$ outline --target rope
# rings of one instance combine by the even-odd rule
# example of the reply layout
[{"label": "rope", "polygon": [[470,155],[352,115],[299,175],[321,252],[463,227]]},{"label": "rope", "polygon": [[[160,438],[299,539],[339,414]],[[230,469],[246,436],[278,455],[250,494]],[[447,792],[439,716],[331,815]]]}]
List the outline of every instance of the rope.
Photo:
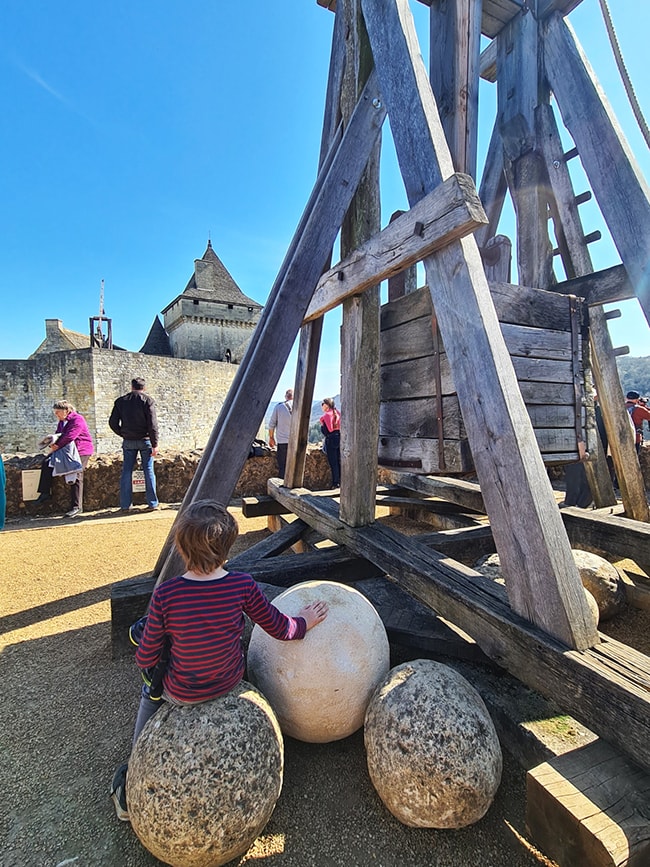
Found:
[{"label": "rope", "polygon": [[628,72],[624,61],[608,5],[607,0],[599,0],[601,9],[611,45],[616,61],[617,67],[625,88],[627,96],[642,134],[649,148],[650,148],[650,131],[644,117],[637,98]]}]

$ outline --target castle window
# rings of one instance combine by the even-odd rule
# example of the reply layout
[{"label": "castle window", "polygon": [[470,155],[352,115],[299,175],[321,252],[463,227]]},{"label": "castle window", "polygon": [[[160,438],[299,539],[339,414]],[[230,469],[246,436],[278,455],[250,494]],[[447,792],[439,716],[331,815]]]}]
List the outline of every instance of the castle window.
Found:
[{"label": "castle window", "polygon": [[199,302],[199,300],[195,299],[193,299],[193,304],[198,306]]},{"label": "castle window", "polygon": [[228,309],[230,310],[234,309],[234,305],[230,304],[228,304]]}]

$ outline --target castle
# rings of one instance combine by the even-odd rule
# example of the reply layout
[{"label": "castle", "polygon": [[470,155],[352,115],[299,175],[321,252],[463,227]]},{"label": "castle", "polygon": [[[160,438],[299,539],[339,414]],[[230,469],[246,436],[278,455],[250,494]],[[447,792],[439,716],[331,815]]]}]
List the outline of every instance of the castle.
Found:
[{"label": "castle", "polygon": [[92,335],[92,326],[87,336],[64,328],[61,319],[46,319],[46,338],[35,351],[25,360],[0,360],[0,453],[37,452],[40,438],[53,429],[52,403],[59,398],[71,401],[87,420],[98,454],[117,452],[121,442],[109,429],[108,420],[114,399],[129,390],[132,376],[143,376],[159,408],[161,449],[186,450],[204,447],[262,311],[261,305],[244,295],[209,243],[204,254],[194,262],[194,271],[184,290],[162,310],[163,323],[157,315],[139,352],[130,352]]}]

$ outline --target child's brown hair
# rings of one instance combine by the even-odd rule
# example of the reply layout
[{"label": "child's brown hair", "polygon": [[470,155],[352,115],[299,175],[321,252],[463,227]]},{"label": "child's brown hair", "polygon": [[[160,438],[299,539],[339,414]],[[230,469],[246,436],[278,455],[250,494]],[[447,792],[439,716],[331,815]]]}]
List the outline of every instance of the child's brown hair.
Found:
[{"label": "child's brown hair", "polygon": [[222,504],[207,498],[190,504],[179,516],[174,536],[176,547],[183,558],[187,569],[202,574],[208,574],[225,562],[229,552],[238,535],[239,529],[235,519]]}]

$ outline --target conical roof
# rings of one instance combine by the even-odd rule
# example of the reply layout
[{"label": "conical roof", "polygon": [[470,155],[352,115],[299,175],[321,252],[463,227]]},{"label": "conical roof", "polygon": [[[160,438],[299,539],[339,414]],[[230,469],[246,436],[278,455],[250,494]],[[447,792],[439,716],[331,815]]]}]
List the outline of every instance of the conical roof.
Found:
[{"label": "conical roof", "polygon": [[233,278],[214,251],[210,239],[202,259],[195,260],[195,268],[194,272],[181,296],[177,297],[163,310],[163,314],[181,297],[227,304],[234,304],[261,309],[262,306],[242,293]]},{"label": "conical roof", "polygon": [[144,344],[139,351],[144,354],[173,357],[173,353],[169,337],[158,316],[156,316]]}]

